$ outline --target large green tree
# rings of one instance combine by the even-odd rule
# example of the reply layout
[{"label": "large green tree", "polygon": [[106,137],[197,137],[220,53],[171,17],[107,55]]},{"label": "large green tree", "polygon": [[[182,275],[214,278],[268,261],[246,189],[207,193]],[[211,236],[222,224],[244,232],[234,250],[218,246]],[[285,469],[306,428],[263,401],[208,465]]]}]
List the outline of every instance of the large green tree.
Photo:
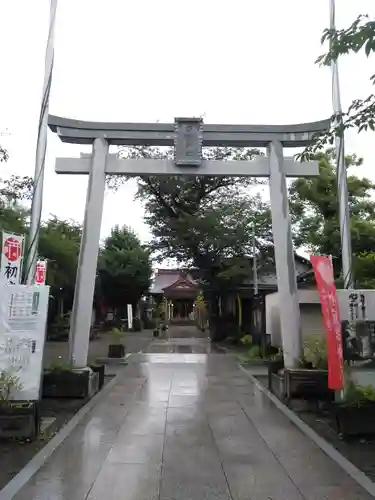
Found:
[{"label": "large green tree", "polygon": [[[296,247],[303,247],[312,252],[334,256],[334,264],[337,272],[341,272],[341,245],[338,212],[337,189],[335,158],[333,150],[329,150],[324,153],[317,153],[315,157],[319,162],[320,176],[307,179],[299,178],[291,184],[289,191],[295,242]],[[351,240],[354,257],[354,273],[358,286],[369,285],[371,262],[371,254],[375,248],[375,207],[374,194],[375,184],[368,179],[351,174],[348,178]],[[354,169],[362,164],[362,159],[353,155],[346,157],[346,167]],[[372,272],[373,279],[375,279],[375,267]]]},{"label": "large green tree", "polygon": [[105,304],[116,309],[124,310],[127,304],[131,304],[135,307],[141,297],[149,289],[152,269],[149,251],[144,247],[135,233],[129,228],[125,226],[122,227],[116,226],[112,230],[110,236],[106,238],[104,245],[100,253],[98,269],[98,276],[100,292]]},{"label": "large green tree", "polygon": [[52,292],[65,295],[71,297],[74,292],[75,281],[76,275],[82,228],[81,225],[71,220],[61,220],[55,216],[51,216],[47,221],[43,222],[40,233],[39,250],[39,257],[47,259],[48,263],[47,272],[47,282],[51,286]]},{"label": "large green tree", "polygon": [[[159,177],[139,177],[137,197],[144,203],[146,214],[145,219],[151,229],[152,236],[151,249],[161,259],[175,259],[178,263],[198,267],[203,273],[207,280],[212,281],[221,271],[224,263],[228,272],[228,262],[250,255],[252,251],[250,247],[252,230],[251,223],[254,219],[257,225],[258,244],[263,246],[265,241],[270,241],[271,237],[269,221],[269,212],[259,195],[250,192],[251,188],[259,183],[254,179],[248,178],[197,176],[181,176]],[[204,150],[205,158],[220,160],[234,159],[239,160],[252,160],[260,151],[244,148],[212,148]],[[121,156],[128,158],[171,158],[174,151],[150,147],[123,149]]]},{"label": "large green tree", "polygon": [[[260,183],[256,179],[248,178],[197,176],[139,177],[137,197],[141,199],[145,208],[145,220],[151,229],[152,237],[150,248],[159,260],[172,259],[181,265],[198,268],[210,307],[212,326],[217,316],[218,296],[237,284],[249,275],[251,263],[249,259],[253,252],[252,245],[252,223],[255,223],[258,250],[265,259],[269,254],[270,244],[272,240],[269,207],[262,200],[256,189]],[[234,159],[239,161],[252,159],[259,154],[258,150],[243,148],[210,148],[203,151],[205,159],[225,160]],[[120,156],[127,158],[173,158],[173,150],[150,147],[123,149]]]}]

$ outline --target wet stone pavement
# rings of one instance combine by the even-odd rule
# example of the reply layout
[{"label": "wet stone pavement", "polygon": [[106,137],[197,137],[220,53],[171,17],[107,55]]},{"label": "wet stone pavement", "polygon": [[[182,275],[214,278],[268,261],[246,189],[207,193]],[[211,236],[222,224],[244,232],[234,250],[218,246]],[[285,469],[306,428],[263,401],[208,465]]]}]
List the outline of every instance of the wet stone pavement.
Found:
[{"label": "wet stone pavement", "polygon": [[235,356],[211,352],[208,342],[203,339],[174,339],[170,342],[160,341],[153,342],[146,353],[132,355],[111,391],[84,419],[55,451],[45,464],[14,498],[18,500],[48,499],[85,500],[270,500],[368,500],[372,498],[296,428],[257,389],[237,366]]}]

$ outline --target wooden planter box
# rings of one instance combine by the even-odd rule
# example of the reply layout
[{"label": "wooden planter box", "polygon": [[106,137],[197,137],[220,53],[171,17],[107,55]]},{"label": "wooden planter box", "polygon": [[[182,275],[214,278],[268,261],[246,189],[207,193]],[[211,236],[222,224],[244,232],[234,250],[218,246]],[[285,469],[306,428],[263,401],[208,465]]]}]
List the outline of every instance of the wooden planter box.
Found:
[{"label": "wooden planter box", "polygon": [[0,405],[0,438],[16,438],[20,439],[25,438],[33,438],[37,436],[39,432],[39,419],[37,403],[31,402],[19,402],[15,403],[11,403],[8,405]]},{"label": "wooden planter box", "polygon": [[125,355],[125,348],[123,344],[110,344],[108,347],[108,358],[123,358]]},{"label": "wooden planter box", "polygon": [[281,400],[285,400],[285,379],[283,375],[280,375],[276,373],[272,373],[270,377],[270,387],[271,392]]},{"label": "wooden planter box", "polygon": [[340,404],[334,404],[334,410],[339,433],[349,436],[362,435],[375,435],[375,402],[368,402],[367,404],[358,407]]},{"label": "wooden planter box", "polygon": [[279,360],[275,361],[270,361],[268,364],[268,386],[272,393],[272,374],[277,374],[279,370],[283,369],[284,367],[284,361],[282,360]]},{"label": "wooden planter box", "polygon": [[93,372],[98,374],[98,390],[101,390],[104,384],[105,376],[105,365],[103,364],[99,364],[95,365],[89,365]]},{"label": "wooden planter box", "polygon": [[284,371],[286,400],[288,401],[292,399],[303,399],[309,401],[334,401],[334,391],[328,388],[328,370],[308,369],[286,369]]},{"label": "wooden planter box", "polygon": [[43,376],[42,397],[47,398],[86,398],[92,396],[98,389],[98,381],[99,377],[97,373],[93,373],[87,370],[78,371],[58,370],[53,371],[45,371]]}]

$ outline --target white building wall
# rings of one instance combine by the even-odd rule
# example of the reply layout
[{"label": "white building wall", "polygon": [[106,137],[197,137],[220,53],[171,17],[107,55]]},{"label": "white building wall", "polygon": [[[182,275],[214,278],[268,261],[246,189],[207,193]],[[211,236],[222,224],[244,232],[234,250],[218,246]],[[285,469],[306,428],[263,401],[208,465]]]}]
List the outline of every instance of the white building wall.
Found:
[{"label": "white building wall", "polygon": [[[316,290],[307,290],[298,290],[298,295],[300,307],[301,326],[302,334],[323,334],[324,332],[319,296]],[[271,335],[271,341],[273,345],[282,347],[279,306],[279,296],[277,292],[265,296],[266,306],[266,332]]]}]

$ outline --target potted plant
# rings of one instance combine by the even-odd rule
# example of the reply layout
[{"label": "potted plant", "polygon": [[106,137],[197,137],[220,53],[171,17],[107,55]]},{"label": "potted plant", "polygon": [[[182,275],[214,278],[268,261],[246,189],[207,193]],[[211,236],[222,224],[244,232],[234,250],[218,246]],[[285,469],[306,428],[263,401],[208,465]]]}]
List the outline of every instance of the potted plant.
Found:
[{"label": "potted plant", "polygon": [[111,332],[112,338],[112,342],[108,347],[108,357],[111,358],[123,358],[125,355],[125,347],[123,343],[123,332],[119,329],[117,328],[113,328]]},{"label": "potted plant", "polygon": [[39,428],[38,408],[36,402],[24,401],[16,401],[12,399],[16,393],[23,389],[18,376],[9,372],[4,371],[0,373],[0,438],[31,438],[37,436]]},{"label": "potted plant", "polygon": [[326,342],[323,336],[318,337],[311,335],[306,338],[304,345],[304,354],[299,367],[294,369],[284,368],[285,388],[286,400],[297,399],[304,399],[310,401],[333,401],[335,392],[328,388],[328,360]]},{"label": "potted plant", "polygon": [[371,386],[362,386],[356,385],[348,376],[342,401],[334,403],[333,407],[338,430],[343,435],[351,436],[360,435],[371,435],[375,434],[375,388]]},{"label": "potted plant", "polygon": [[42,389],[42,397],[47,398],[86,398],[92,396],[98,389],[98,383],[99,375],[90,369],[75,370],[71,365],[60,362],[50,364],[49,368],[44,371]]}]

